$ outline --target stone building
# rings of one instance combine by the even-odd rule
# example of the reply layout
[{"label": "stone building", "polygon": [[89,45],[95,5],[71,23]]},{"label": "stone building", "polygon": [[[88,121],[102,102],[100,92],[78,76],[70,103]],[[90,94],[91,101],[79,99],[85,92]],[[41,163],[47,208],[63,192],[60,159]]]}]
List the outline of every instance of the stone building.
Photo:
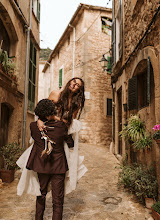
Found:
[{"label": "stone building", "polygon": [[[145,0],[141,1],[135,0],[130,0],[126,1],[120,0],[114,0],[113,3],[112,44],[112,62],[113,68],[112,76],[113,98],[114,105],[113,112],[113,138],[115,154],[125,155],[127,147],[125,141],[120,139],[119,133],[122,129],[122,127],[131,114],[139,114],[141,119],[145,121],[146,127],[146,131],[149,133],[153,133],[153,126],[158,123],[160,123],[160,110],[159,112],[160,104],[160,28],[159,24],[160,20],[160,7],[158,1],[151,0],[149,1]],[[134,152],[134,150],[130,148],[128,150],[128,154],[130,162],[142,162],[148,166],[154,163],[158,169],[159,167],[159,151],[158,146],[153,140],[153,146],[151,151],[145,152]],[[159,172],[157,168],[157,174],[158,176]],[[123,108],[127,106],[127,109]]]},{"label": "stone building", "polygon": [[16,0],[0,0],[0,41],[1,49],[7,52],[8,56],[12,57],[12,61],[14,61],[16,68],[14,73],[10,74],[5,71],[4,68],[0,68],[0,147],[8,143],[17,142],[22,146],[23,141],[23,147],[27,147],[30,134],[29,126],[30,122],[34,120],[34,116],[33,111],[34,107],[34,103],[37,102],[37,81],[39,72],[38,68],[39,58],[39,33],[40,11],[40,4],[39,0],[33,0],[33,2],[29,0],[24,1]]},{"label": "stone building", "polygon": [[[52,74],[50,86],[50,91],[65,86],[68,80],[75,76],[80,77],[85,81],[85,93],[86,97],[85,106],[81,118],[83,124],[83,128],[80,134],[80,141],[89,143],[109,145],[111,141],[111,130],[112,125],[111,106],[112,93],[111,84],[111,77],[107,75],[107,73],[102,71],[102,68],[100,62],[102,55],[106,53],[110,49],[111,33],[111,26],[112,10],[107,8],[81,4],[80,4],[73,16],[64,32],[56,46],[49,57],[44,67],[43,72],[48,73],[50,70]],[[109,104],[107,105],[107,100]]]}]

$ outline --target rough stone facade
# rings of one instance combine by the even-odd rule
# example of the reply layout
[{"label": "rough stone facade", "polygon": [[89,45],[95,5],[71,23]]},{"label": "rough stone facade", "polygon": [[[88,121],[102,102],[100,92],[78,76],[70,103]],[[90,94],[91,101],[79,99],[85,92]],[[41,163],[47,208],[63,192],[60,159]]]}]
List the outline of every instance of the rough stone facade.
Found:
[{"label": "rough stone facade", "polygon": [[[83,129],[80,133],[80,141],[89,143],[109,145],[111,141],[111,134],[112,120],[111,116],[106,116],[107,98],[112,98],[111,77],[107,75],[107,73],[102,71],[102,68],[100,62],[102,55],[109,51],[110,47],[111,35],[102,32],[102,24],[101,17],[106,17],[111,19],[112,15],[112,11],[109,9],[81,4],[73,16],[71,20],[70,24],[75,27],[75,67],[74,76],[80,77],[84,80],[85,84],[86,97],[85,106],[83,112],[81,116],[81,120],[83,125]],[[73,77],[72,66],[73,68],[73,27],[68,26],[48,60],[51,64],[51,70],[53,74],[53,78],[51,90],[58,89],[59,83],[59,69],[63,69],[63,86],[65,86],[66,82]],[[44,68],[44,72],[50,71],[46,64]]]},{"label": "rough stone facade", "polygon": [[[15,56],[14,60],[16,67],[14,74],[17,78],[17,81],[7,74],[4,70],[0,69],[0,123],[0,147],[5,144],[13,142],[16,142],[22,145],[23,116],[24,108],[24,97],[25,81],[26,59],[26,54],[27,26],[29,26],[29,15],[30,1],[0,0],[0,15],[1,23],[3,26],[3,30],[9,38],[10,45],[8,53],[10,57]],[[32,9],[31,20],[32,23],[31,36],[30,38],[35,46],[36,50],[36,56],[37,66],[38,68],[39,56],[39,22],[37,18]],[[32,111],[27,111],[26,123],[26,127],[25,142],[27,147],[30,136],[30,132],[29,127],[30,122],[34,120],[34,115]],[[35,84],[37,88],[38,83],[37,82],[39,72],[37,67],[36,72],[36,79]],[[0,36],[3,40],[2,49],[5,44],[5,40],[4,35],[1,35],[1,31]],[[36,88],[35,92],[35,100],[37,103],[37,89]],[[27,99],[28,97],[28,91],[27,93]]]},{"label": "rough stone facade", "polygon": [[[114,126],[115,131],[114,144],[114,148],[115,154],[119,154],[119,148],[120,138],[118,135],[120,130],[119,126],[120,120],[122,123],[122,125],[126,123],[126,119],[132,114],[139,114],[141,119],[145,121],[146,127],[146,131],[153,133],[153,129],[152,129],[154,125],[160,123],[160,113],[159,109],[160,105],[160,29],[159,25],[160,19],[159,5],[158,1],[150,0],[137,1],[135,0],[122,0],[123,14],[123,55],[119,61],[115,63],[113,67],[112,80],[113,88],[115,88],[115,122]],[[150,65],[152,69],[152,79],[150,82],[150,96],[151,94],[150,102],[147,106],[139,107],[137,109],[124,112],[123,103],[128,103],[128,98],[129,94],[128,89],[129,86],[128,83],[131,78],[135,76],[140,76],[145,68],[147,71],[147,60],[150,60]],[[155,164],[157,171],[157,176],[160,185],[159,162],[159,158],[160,156],[158,146],[153,139],[152,150],[143,152],[136,152],[136,159],[138,163],[142,163],[148,166]],[[132,161],[131,156],[131,151],[126,144],[124,140],[122,140],[122,148],[121,155],[124,157],[127,151],[129,155],[129,161]],[[121,107],[119,104],[119,97],[118,92],[121,87],[122,92],[121,97]],[[139,100],[143,98],[143,94],[139,93],[138,98],[138,106],[139,104]],[[114,0],[114,6],[118,5],[119,0]],[[116,6],[115,9],[115,13],[113,16],[116,20]],[[118,109],[122,109],[121,114],[119,112],[121,111]],[[137,83],[141,83],[140,81]]]}]

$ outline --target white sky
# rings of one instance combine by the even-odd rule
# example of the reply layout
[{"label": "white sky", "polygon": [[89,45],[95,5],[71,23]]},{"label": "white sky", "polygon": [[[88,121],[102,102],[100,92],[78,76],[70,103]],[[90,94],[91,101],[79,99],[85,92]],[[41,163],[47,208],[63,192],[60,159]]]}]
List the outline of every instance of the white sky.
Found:
[{"label": "white sky", "polygon": [[41,10],[40,31],[40,46],[41,48],[45,48],[49,47],[50,49],[54,49],[54,48],[58,42],[58,41],[63,33],[72,17],[76,10],[79,4],[82,3],[92,5],[101,6],[109,8],[111,8],[112,4],[112,0],[41,0]]}]

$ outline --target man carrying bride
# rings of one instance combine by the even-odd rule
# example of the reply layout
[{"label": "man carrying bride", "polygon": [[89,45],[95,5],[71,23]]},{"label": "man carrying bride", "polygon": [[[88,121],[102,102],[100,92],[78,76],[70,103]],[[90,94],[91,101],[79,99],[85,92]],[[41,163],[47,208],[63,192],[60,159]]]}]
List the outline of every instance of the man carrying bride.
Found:
[{"label": "man carrying bride", "polygon": [[43,216],[45,208],[45,203],[48,186],[49,182],[51,182],[52,190],[53,215],[53,220],[61,220],[62,218],[63,207],[64,197],[64,186],[65,174],[68,169],[68,166],[65,154],[64,147],[64,140],[70,149],[74,147],[74,142],[71,135],[68,135],[68,129],[65,123],[61,120],[55,120],[56,112],[56,106],[51,100],[47,99],[42,99],[37,105],[35,110],[35,114],[44,122],[46,127],[45,131],[40,132],[37,126],[37,122],[32,122],[30,125],[31,135],[34,141],[34,144],[29,157],[26,167],[28,169],[37,172],[40,185],[41,196],[37,196],[36,205],[36,215],[35,219],[39,220],[43,219]]},{"label": "man carrying bride", "polygon": [[[81,122],[76,119],[78,114],[78,119],[84,106],[85,97],[84,96],[84,81],[80,78],[77,77],[72,79],[68,82],[63,90],[56,91],[52,91],[48,99],[42,100],[39,102],[35,110],[35,114],[39,116],[38,121],[31,123],[31,134],[34,140],[34,145],[32,144],[22,155],[16,163],[22,168],[22,174],[17,187],[17,194],[21,195],[24,193],[32,194],[37,196],[36,209],[36,220],[43,219],[43,215],[45,207],[45,197],[47,193],[47,187],[50,180],[52,184],[53,206],[53,220],[58,220],[62,219],[64,193],[67,194],[76,189],[77,181],[86,173],[87,169],[83,164],[84,157],[78,155],[78,133],[81,128]],[[72,134],[74,141],[74,149],[73,146],[73,141],[71,135],[67,135],[67,129],[69,134]],[[43,144],[43,147],[37,147]],[[73,150],[69,150],[71,147]],[[64,186],[64,181],[65,183],[65,189]]]}]

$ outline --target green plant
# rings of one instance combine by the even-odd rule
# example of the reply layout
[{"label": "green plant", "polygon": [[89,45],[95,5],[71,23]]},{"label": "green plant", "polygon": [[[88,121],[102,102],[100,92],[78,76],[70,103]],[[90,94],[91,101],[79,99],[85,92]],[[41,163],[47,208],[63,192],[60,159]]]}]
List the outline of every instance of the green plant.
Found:
[{"label": "green plant", "polygon": [[154,175],[155,172],[153,168],[148,169],[140,165],[140,166],[135,165],[131,166],[127,165],[128,166],[123,166],[121,167],[122,171],[119,173],[118,186],[122,186],[127,189],[134,194],[135,194],[139,201],[143,202],[144,204],[145,198],[152,198],[156,200],[157,199],[158,191],[158,183],[155,174]]},{"label": "green plant", "polygon": [[124,126],[122,130],[119,134],[120,136],[125,138],[126,139],[132,144],[134,148],[138,150],[143,149],[147,148],[145,147],[151,148],[152,144],[152,140],[151,135],[146,135],[145,124],[143,120],[142,122],[139,115],[131,115],[129,119],[128,120],[128,124]]},{"label": "green plant", "polygon": [[156,125],[153,127],[153,129],[155,132],[153,135],[153,139],[155,140],[160,139],[160,124]]},{"label": "green plant", "polygon": [[12,58],[9,58],[7,52],[7,51],[2,50],[1,48],[0,51],[0,62],[2,65],[4,69],[4,71],[10,75],[13,75],[14,72],[16,67],[14,62],[13,62]]},{"label": "green plant", "polygon": [[147,146],[147,148],[151,148],[152,144],[152,139],[151,135],[145,135],[143,136],[135,142],[133,143],[133,147],[138,150],[143,149],[145,149]]},{"label": "green plant", "polygon": [[18,167],[16,164],[16,162],[22,153],[23,152],[22,148],[20,148],[18,144],[14,142],[12,143],[10,143],[1,147],[0,150],[0,154],[3,158],[4,162],[4,169],[9,170],[13,170]]},{"label": "green plant", "polygon": [[156,211],[156,212],[160,214],[160,201],[157,201],[154,205],[153,203],[152,209]]}]

